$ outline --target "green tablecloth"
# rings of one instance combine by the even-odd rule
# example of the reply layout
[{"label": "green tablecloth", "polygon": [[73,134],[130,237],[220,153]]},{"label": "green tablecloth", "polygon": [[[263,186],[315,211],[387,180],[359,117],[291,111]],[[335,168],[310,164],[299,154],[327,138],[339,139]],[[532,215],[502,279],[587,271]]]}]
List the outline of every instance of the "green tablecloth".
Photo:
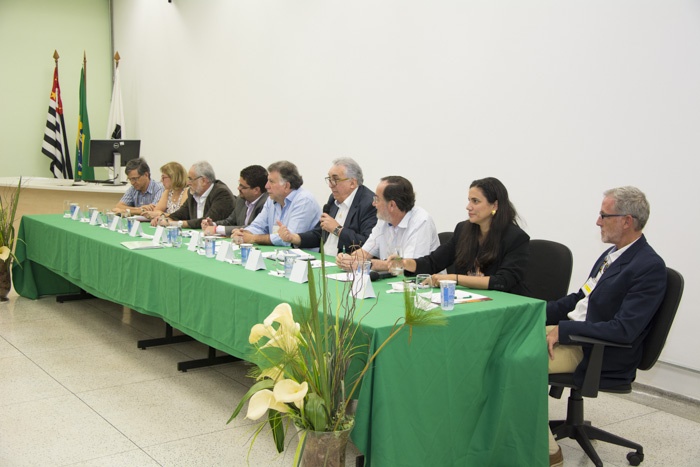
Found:
[{"label": "green tablecloth", "polygon": [[[410,345],[407,332],[397,337],[382,351],[361,387],[352,439],[373,466],[547,466],[547,367],[544,302],[514,295],[487,291],[492,301],[457,305],[449,315],[448,327],[414,329]],[[307,296],[306,287],[259,271],[252,272],[181,249],[128,250],[119,243],[133,238],[56,215],[23,216],[18,236],[17,261],[13,268],[14,287],[20,295],[30,297],[75,291],[77,286],[99,297],[122,304],[143,313],[162,317],[166,322],[206,344],[241,358],[249,352],[247,338],[252,325],[263,320],[280,301],[292,303]],[[403,315],[402,294],[383,294],[390,286],[385,282],[374,282],[379,299],[374,309],[362,320],[372,351],[388,337],[397,319]],[[365,300],[362,305],[367,310],[375,301]]]}]

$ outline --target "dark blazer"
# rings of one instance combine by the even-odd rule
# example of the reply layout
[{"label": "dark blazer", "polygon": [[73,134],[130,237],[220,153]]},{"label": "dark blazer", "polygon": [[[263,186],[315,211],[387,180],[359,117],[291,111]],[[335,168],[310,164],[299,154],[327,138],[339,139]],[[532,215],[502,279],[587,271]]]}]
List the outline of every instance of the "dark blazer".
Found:
[{"label": "dark blazer", "polygon": [[189,227],[196,229],[201,228],[201,223],[204,218],[208,217],[212,219],[223,219],[230,215],[233,210],[235,197],[225,183],[216,180],[211,191],[207,197],[205,203],[203,217],[197,217],[197,203],[190,192],[185,203],[176,211],[170,214],[170,219],[187,221]]},{"label": "dark blazer", "polygon": [[[529,260],[529,236],[518,225],[512,224],[506,230],[501,240],[501,247],[500,254],[496,261],[481,271],[485,276],[489,276],[489,282],[488,289],[509,292],[522,295],[528,295],[528,290],[524,283],[524,276]],[[458,223],[450,241],[441,245],[429,255],[416,259],[416,274],[425,273],[436,274],[454,263],[456,274],[468,275],[467,264],[455,263],[459,243],[466,230],[470,225],[469,220]]]},{"label": "dark blazer", "polygon": [[[632,344],[632,349],[606,347],[604,356],[600,387],[604,388],[632,382],[635,378],[637,366],[641,359],[643,349],[641,345],[649,330],[649,323],[659,307],[665,293],[667,276],[665,264],[642,235],[635,243],[608,267],[589,296],[586,321],[570,321],[566,314],[573,310],[577,302],[585,297],[582,290],[547,304],[547,324],[559,324],[559,343],[571,344],[570,335],[575,334],[625,344]],[[581,385],[587,367],[590,348],[584,347],[584,359],[575,371],[575,381]],[[589,275],[595,278],[609,250],[599,257]]]},{"label": "dark blazer", "polygon": [[[374,192],[363,185],[359,185],[338,240],[338,251],[342,252],[344,250],[349,253],[362,246],[370,234],[377,222],[377,213],[373,203]],[[316,248],[320,246],[321,238],[325,241],[330,234],[322,229],[319,222],[312,230],[299,234],[301,241],[300,248]],[[339,209],[332,194],[327,203],[323,208],[323,212],[327,212],[332,218],[336,215]]]},{"label": "dark blazer", "polygon": [[213,219],[219,226],[225,226],[225,235],[230,236],[233,230],[238,228],[242,228],[250,224],[262,210],[268,197],[268,193],[266,192],[259,197],[254,206],[248,223],[244,222],[246,221],[247,208],[245,199],[241,197],[236,197],[234,204],[234,209],[228,217],[222,220]]}]

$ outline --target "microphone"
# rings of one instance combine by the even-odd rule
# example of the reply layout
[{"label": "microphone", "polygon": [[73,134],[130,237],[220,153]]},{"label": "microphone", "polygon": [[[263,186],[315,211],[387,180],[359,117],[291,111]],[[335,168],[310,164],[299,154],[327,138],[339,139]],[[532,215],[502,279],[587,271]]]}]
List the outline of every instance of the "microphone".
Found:
[{"label": "microphone", "polygon": [[323,213],[328,214],[329,214],[330,209],[330,205],[329,204],[325,204],[322,209]]},{"label": "microphone", "polygon": [[390,272],[386,271],[379,272],[375,271],[370,271],[369,276],[371,281],[373,282],[379,280],[381,280],[393,277]]}]

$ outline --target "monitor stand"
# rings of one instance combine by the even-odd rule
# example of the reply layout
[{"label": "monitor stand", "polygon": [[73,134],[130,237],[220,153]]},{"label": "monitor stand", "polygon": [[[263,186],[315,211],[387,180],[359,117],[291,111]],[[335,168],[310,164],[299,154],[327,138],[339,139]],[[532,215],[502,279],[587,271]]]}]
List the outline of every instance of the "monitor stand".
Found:
[{"label": "monitor stand", "polygon": [[121,154],[118,152],[114,152],[113,155],[114,160],[113,161],[113,167],[115,171],[115,176],[113,182],[114,185],[120,185],[121,183]]}]

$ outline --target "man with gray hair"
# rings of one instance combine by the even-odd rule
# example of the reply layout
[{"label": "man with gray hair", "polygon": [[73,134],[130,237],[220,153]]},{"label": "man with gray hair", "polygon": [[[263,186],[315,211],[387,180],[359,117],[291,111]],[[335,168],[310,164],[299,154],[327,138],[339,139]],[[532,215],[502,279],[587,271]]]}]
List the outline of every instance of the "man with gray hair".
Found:
[{"label": "man with gray hair", "polygon": [[269,196],[262,211],[246,229],[237,229],[232,232],[232,238],[243,243],[253,243],[265,245],[271,245],[288,246],[290,243],[281,238],[278,232],[282,224],[295,231],[304,232],[313,228],[320,216],[321,209],[311,193],[302,188],[303,179],[295,165],[287,161],[280,161],[272,164],[268,167],[268,180],[265,187]]},{"label": "man with gray hair", "polygon": [[323,238],[325,254],[334,257],[340,252],[351,252],[363,245],[372,231],[377,222],[377,211],[373,204],[374,192],[363,185],[363,171],[357,162],[350,158],[339,158],[334,161],[325,179],[332,193],[323,208],[323,212],[319,221],[312,230],[296,234],[284,225],[280,226],[279,235],[283,240],[301,248],[318,248]]},{"label": "man with gray hair", "polygon": [[[630,383],[635,379],[637,366],[642,358],[642,344],[650,328],[650,323],[665,294],[667,275],[665,263],[648,243],[642,231],[649,217],[650,208],[644,193],[634,187],[626,186],[605,191],[601,209],[596,224],[600,227],[602,242],[614,244],[597,259],[585,283],[579,291],[547,304],[547,339],[550,373],[574,373],[575,383],[582,384],[591,348],[573,345],[570,335],[578,335],[628,345],[630,347],[606,347],[600,379],[600,389]],[[550,433],[550,466],[564,465],[561,450]]]},{"label": "man with gray hair", "polygon": [[201,228],[202,220],[206,218],[225,219],[230,215],[234,208],[234,202],[236,198],[226,184],[217,179],[211,164],[205,161],[201,161],[192,165],[188,172],[187,183],[190,193],[185,203],[178,209],[161,222],[162,225],[175,225],[195,229]]}]

